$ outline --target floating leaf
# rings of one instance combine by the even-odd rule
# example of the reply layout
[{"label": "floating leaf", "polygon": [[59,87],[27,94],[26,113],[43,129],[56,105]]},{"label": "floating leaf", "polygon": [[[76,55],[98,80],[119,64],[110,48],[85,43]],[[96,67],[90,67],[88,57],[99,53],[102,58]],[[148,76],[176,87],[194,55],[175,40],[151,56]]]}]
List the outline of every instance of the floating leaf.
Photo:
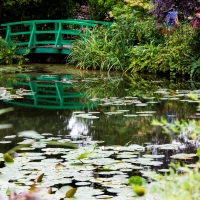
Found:
[{"label": "floating leaf", "polygon": [[136,195],[139,196],[144,196],[146,192],[145,188],[141,186],[136,185],[136,186],[133,187],[133,189]]},{"label": "floating leaf", "polygon": [[146,154],[144,155],[143,156],[143,157],[148,158],[156,158],[154,159],[159,158],[164,158],[166,156],[164,155],[156,155]]},{"label": "floating leaf", "polygon": [[23,131],[18,133],[18,136],[21,137],[27,137],[29,138],[40,139],[45,137],[41,135],[35,131],[31,130],[29,131]]},{"label": "floating leaf", "polygon": [[14,163],[14,159],[13,158],[10,154],[7,153],[3,155],[4,159],[5,162],[8,163]]},{"label": "floating leaf", "polygon": [[81,159],[87,158],[91,153],[92,152],[85,152],[81,154],[76,158],[80,160]]},{"label": "floating leaf", "polygon": [[0,109],[0,115],[5,114],[3,113],[9,112],[14,110],[14,108],[7,108],[3,109]]},{"label": "floating leaf", "polygon": [[35,179],[35,182],[42,182],[42,179],[44,175],[44,173],[42,173],[39,177]]},{"label": "floating leaf", "polygon": [[52,194],[52,187],[49,187],[47,192],[48,194]]},{"label": "floating leaf", "polygon": [[77,190],[77,188],[73,188],[69,190],[68,190],[65,196],[66,198],[70,198],[73,197]]},{"label": "floating leaf", "polygon": [[171,158],[178,159],[183,159],[183,160],[187,159],[191,159],[196,156],[198,155],[194,154],[191,154],[179,153],[181,154],[176,154],[171,156]]},{"label": "floating leaf", "polygon": [[136,185],[141,186],[145,184],[146,184],[146,183],[145,179],[139,176],[131,176],[129,179],[129,184],[132,185]]}]

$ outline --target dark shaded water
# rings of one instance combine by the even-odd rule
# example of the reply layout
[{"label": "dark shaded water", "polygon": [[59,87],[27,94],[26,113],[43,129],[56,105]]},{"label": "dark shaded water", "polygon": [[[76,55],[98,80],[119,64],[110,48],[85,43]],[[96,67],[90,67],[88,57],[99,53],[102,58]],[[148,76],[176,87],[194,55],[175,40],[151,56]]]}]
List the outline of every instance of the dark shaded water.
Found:
[{"label": "dark shaded water", "polygon": [[[169,120],[184,119],[188,119],[192,115],[196,113],[197,104],[189,101],[179,101],[185,99],[185,95],[181,96],[180,94],[187,94],[192,88],[191,82],[182,79],[178,79],[171,81],[164,77],[159,77],[155,75],[125,75],[114,73],[107,74],[94,71],[89,72],[85,71],[75,70],[71,67],[63,65],[33,65],[25,67],[26,74],[39,75],[55,74],[60,75],[67,74],[72,76],[71,80],[76,80],[75,84],[77,89],[86,94],[90,99],[99,98],[99,105],[96,107],[80,109],[50,110],[15,106],[14,112],[5,114],[1,116],[1,123],[9,123],[13,124],[13,128],[0,130],[0,139],[3,140],[5,136],[12,135],[25,130],[34,130],[41,134],[44,133],[52,133],[55,137],[61,135],[70,135],[74,140],[78,140],[82,136],[88,136],[87,140],[98,140],[105,141],[102,145],[124,145],[128,143],[134,143],[142,145],[149,142],[160,144],[170,143],[177,138],[165,134],[161,134],[160,128],[151,125],[152,119],[158,119],[163,117]],[[74,111],[95,112],[96,119],[92,119],[77,117]],[[0,151],[3,152],[15,144],[1,144]],[[1,108],[10,107],[10,105],[1,101]],[[138,106],[134,99],[147,104]],[[161,89],[169,93],[154,93]],[[121,111],[121,114],[115,114],[116,111]]]}]

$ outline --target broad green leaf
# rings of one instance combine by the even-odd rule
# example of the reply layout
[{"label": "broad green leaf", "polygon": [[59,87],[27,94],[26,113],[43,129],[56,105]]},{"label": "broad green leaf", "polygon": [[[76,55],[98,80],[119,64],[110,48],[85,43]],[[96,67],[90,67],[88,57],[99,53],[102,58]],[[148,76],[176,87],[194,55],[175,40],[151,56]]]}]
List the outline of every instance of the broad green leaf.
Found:
[{"label": "broad green leaf", "polygon": [[200,160],[200,149],[199,147],[196,154],[199,158]]},{"label": "broad green leaf", "polygon": [[76,158],[80,160],[81,159],[87,158],[89,155],[90,154],[92,153],[90,152],[86,152],[81,154]]},{"label": "broad green leaf", "polygon": [[5,162],[8,163],[14,163],[14,159],[13,158],[10,154],[7,153],[3,155],[4,159]]},{"label": "broad green leaf", "polygon": [[3,114],[14,110],[15,109],[11,107],[11,108],[0,109],[0,115],[2,115]]},{"label": "broad green leaf", "polygon": [[18,133],[18,136],[21,137],[27,137],[29,138],[40,139],[45,137],[41,135],[35,131],[31,130],[29,131],[23,131]]},{"label": "broad green leaf", "polygon": [[145,184],[146,184],[146,183],[145,179],[139,176],[131,176],[129,179],[129,184],[132,185],[136,185],[141,186]]},{"label": "broad green leaf", "polygon": [[139,196],[144,196],[146,192],[145,188],[141,186],[135,185],[137,186],[133,186],[133,189],[136,195]]}]

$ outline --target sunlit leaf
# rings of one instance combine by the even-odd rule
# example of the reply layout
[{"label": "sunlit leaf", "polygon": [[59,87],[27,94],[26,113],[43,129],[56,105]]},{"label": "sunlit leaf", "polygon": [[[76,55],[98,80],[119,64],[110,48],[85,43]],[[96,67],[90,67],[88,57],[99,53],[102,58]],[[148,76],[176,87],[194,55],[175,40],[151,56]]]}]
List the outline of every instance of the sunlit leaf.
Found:
[{"label": "sunlit leaf", "polygon": [[23,131],[18,133],[18,136],[21,137],[27,137],[29,138],[40,139],[45,137],[41,135],[35,131],[31,130],[29,131]]},{"label": "sunlit leaf", "polygon": [[139,176],[131,176],[129,179],[129,184],[132,185],[137,185],[141,186],[145,184],[146,183],[145,179]]},{"label": "sunlit leaf", "polygon": [[10,154],[7,153],[3,155],[4,159],[5,162],[8,163],[14,163],[14,159],[13,158]]},{"label": "sunlit leaf", "polygon": [[133,189],[136,195],[139,196],[144,196],[146,192],[145,188],[141,186],[137,185],[133,187]]},{"label": "sunlit leaf", "polygon": [[40,176],[35,179],[35,182],[42,182],[42,181],[43,178],[44,174],[43,172]]},{"label": "sunlit leaf", "polygon": [[52,194],[52,187],[49,187],[47,191],[48,194]]},{"label": "sunlit leaf", "polygon": [[85,152],[81,154],[76,158],[80,160],[81,159],[87,158],[91,153],[92,152]]},{"label": "sunlit leaf", "polygon": [[3,114],[14,110],[14,108],[6,108],[4,109],[0,109],[0,115],[2,115]]},{"label": "sunlit leaf", "polygon": [[75,192],[76,194],[77,188],[73,188],[69,190],[68,190],[65,196],[67,198],[75,197],[74,196]]}]

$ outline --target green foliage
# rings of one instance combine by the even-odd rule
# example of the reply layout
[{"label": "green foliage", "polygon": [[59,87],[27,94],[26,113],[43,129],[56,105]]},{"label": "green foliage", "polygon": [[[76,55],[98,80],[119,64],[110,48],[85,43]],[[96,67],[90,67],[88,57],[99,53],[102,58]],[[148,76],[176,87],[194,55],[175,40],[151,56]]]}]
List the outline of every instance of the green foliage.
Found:
[{"label": "green foliage", "polygon": [[71,52],[69,63],[76,63],[78,68],[85,69],[90,69],[90,68],[94,69],[105,70],[109,71],[115,69],[115,70],[122,69],[122,66],[118,57],[117,58],[118,53],[114,47],[112,42],[108,37],[106,33],[108,30],[103,28],[100,30],[98,29],[92,30],[88,38],[86,38],[82,41],[80,40],[75,43],[74,46],[72,53]]},{"label": "green foliage", "polygon": [[106,29],[100,28],[90,32],[90,36],[86,39],[75,44],[73,52],[71,56],[73,63],[78,63],[77,67],[85,69],[97,69],[110,71],[113,70],[131,72],[156,72],[154,71],[170,72],[171,77],[177,74],[185,74],[194,73],[198,74],[200,71],[198,67],[198,59],[200,56],[199,45],[199,36],[200,32],[198,29],[194,29],[191,25],[186,23],[180,26],[175,30],[167,32],[166,27],[156,28],[156,20],[154,16],[148,14],[151,4],[142,0],[137,2],[127,1],[128,3],[121,7],[117,6],[112,8],[112,11],[109,12],[109,16],[115,21],[108,32]]},{"label": "green foliage", "polygon": [[16,47],[9,47],[8,43],[4,40],[1,37],[0,39],[0,64],[11,64],[13,63],[13,59],[15,56],[15,51]]},{"label": "green foliage", "polygon": [[18,64],[18,66],[21,66],[23,62],[25,57],[29,52],[29,50],[27,50],[25,54],[17,55],[15,53],[16,48],[15,46],[11,47],[9,45],[4,39],[0,38],[0,64],[13,64],[13,61],[16,61]]},{"label": "green foliage", "polygon": [[200,57],[199,59],[193,62],[192,62],[191,66],[190,75],[191,79],[196,79],[196,76],[198,79],[198,74],[200,73],[199,68],[200,70]]},{"label": "green foliage", "polygon": [[[171,163],[170,175],[165,175],[153,174],[149,176],[151,179],[157,181],[152,183],[151,184],[151,192],[156,194],[157,197],[165,200],[180,200],[184,199],[191,200],[195,200],[199,199],[199,194],[200,188],[199,184],[200,178],[199,167],[199,160],[197,163],[192,165],[191,168],[178,164]],[[200,125],[199,120],[188,120],[190,121],[180,120],[182,121],[177,120],[172,123],[168,123],[166,119],[161,119],[160,121],[156,120],[153,120],[152,125],[159,126],[163,128],[166,133],[171,134],[178,133],[176,134],[181,134],[196,141],[199,135]],[[189,94],[188,97],[193,98],[191,99],[198,100],[198,95]],[[198,148],[196,155],[200,158],[200,148]]]},{"label": "green foliage", "polygon": [[145,195],[146,191],[144,188],[144,187],[141,186],[146,185],[146,180],[143,178],[139,176],[131,176],[129,179],[129,184],[132,186],[133,190],[137,196],[141,196]]},{"label": "green foliage", "polygon": [[[72,0],[64,1],[66,0],[53,1],[55,0],[15,0],[17,1],[9,0],[5,0],[1,7],[0,8],[1,19],[1,23],[17,21],[33,20],[40,19],[59,19],[74,18],[75,15],[76,17],[78,3],[74,3],[74,1]],[[10,12],[14,10],[16,12]]]},{"label": "green foliage", "polygon": [[154,193],[160,198],[164,200],[181,200],[185,199],[190,200],[198,200],[199,198],[200,184],[199,185],[200,177],[199,168],[192,169],[194,170],[184,167],[180,167],[176,169],[184,172],[185,173],[181,175],[172,171],[171,172],[169,176],[156,175],[158,176],[156,177],[150,177],[158,182],[151,183],[151,192]]},{"label": "green foliage", "polygon": [[[73,52],[70,56],[70,63],[77,63],[77,67],[81,68],[86,69],[90,68],[110,71],[111,70],[124,71],[124,68],[127,67],[128,58],[130,57],[129,53],[129,49],[136,44],[140,42],[144,43],[151,40],[149,39],[153,37],[157,39],[157,35],[153,30],[147,34],[144,34],[148,31],[144,30],[149,26],[147,22],[145,22],[143,28],[139,22],[137,22],[140,11],[135,11],[130,7],[123,9],[115,8],[113,12],[116,22],[108,29],[101,26],[91,31],[89,36],[82,41],[79,41],[74,44]],[[155,26],[151,23],[150,23],[152,27]],[[152,18],[148,19],[152,22]]]},{"label": "green foliage", "polygon": [[90,152],[85,152],[81,154],[76,158],[79,160],[86,158],[92,153]]},{"label": "green foliage", "polygon": [[131,72],[142,71],[147,71],[151,72],[155,70],[160,71],[165,71],[163,72],[169,71],[174,74],[178,73],[181,74],[190,73],[191,64],[194,59],[199,56],[199,52],[196,52],[196,45],[193,36],[195,32],[193,28],[188,24],[187,24],[180,27],[173,32],[169,34],[163,29],[161,30],[162,36],[162,40],[152,40],[147,44],[139,44],[131,48],[129,53],[130,57],[129,61],[130,64],[127,70],[130,70]]},{"label": "green foliage", "polygon": [[89,11],[90,13],[91,18],[94,19],[98,20],[102,20],[108,15],[108,11],[111,11],[113,6],[116,6],[121,7],[124,3],[124,1],[122,0],[103,0],[105,1],[101,0],[87,0],[88,5],[90,9]]},{"label": "green foliage", "polygon": [[152,125],[157,126],[161,126],[165,133],[170,134],[175,134],[173,133],[179,134],[181,133],[194,140],[196,140],[199,135],[200,126],[200,122],[195,120],[188,120],[190,121],[182,120],[176,120],[172,123],[167,122],[167,120],[163,118],[160,119],[162,120],[158,120],[154,119],[152,122]]},{"label": "green foliage", "polygon": [[4,161],[6,163],[14,163],[14,160],[11,155],[6,153],[6,154],[3,155]]},{"label": "green foliage", "polygon": [[143,178],[139,176],[131,176],[129,179],[129,184],[132,185],[137,185],[141,186],[146,184],[146,180]]}]

